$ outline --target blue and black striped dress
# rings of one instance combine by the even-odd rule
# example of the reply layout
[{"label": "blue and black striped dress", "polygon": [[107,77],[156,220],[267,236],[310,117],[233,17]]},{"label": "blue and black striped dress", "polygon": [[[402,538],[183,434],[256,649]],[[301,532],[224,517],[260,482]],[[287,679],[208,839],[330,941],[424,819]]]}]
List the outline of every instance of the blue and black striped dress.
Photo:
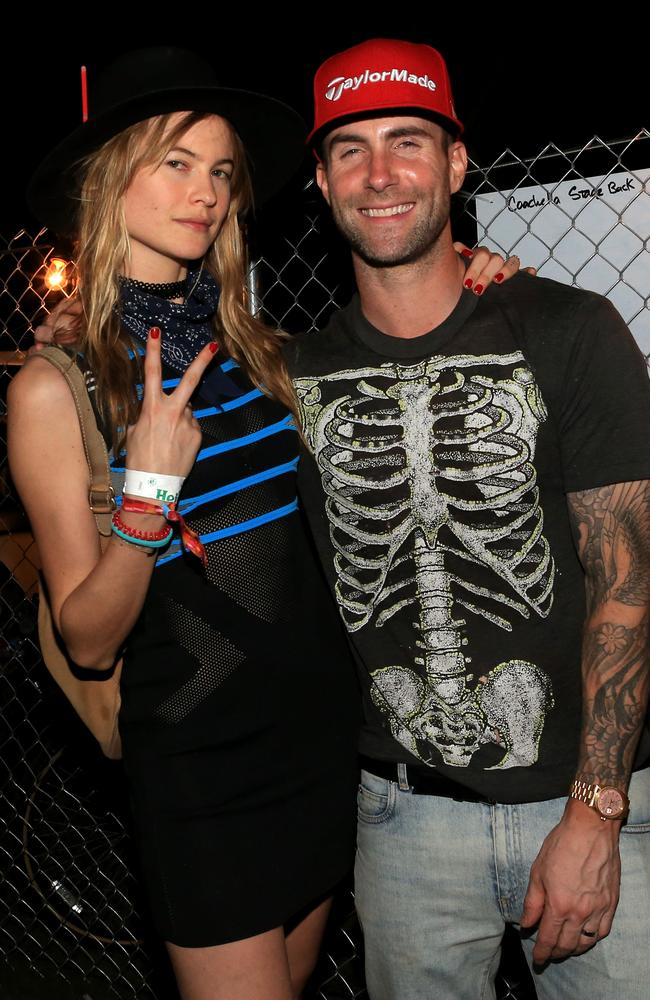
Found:
[{"label": "blue and black striped dress", "polygon": [[[208,572],[175,541],[159,555],[145,606],[128,643],[123,670],[120,726],[144,874],[156,927],[164,939],[183,946],[207,946],[247,937],[286,923],[333,888],[349,869],[353,857],[356,780],[356,737],[359,719],[357,686],[339,621],[313,552],[295,496],[299,443],[293,420],[284,408],[254,387],[233,360],[217,362],[192,404],[203,433],[202,447],[181,494],[180,510],[207,546]],[[124,458],[111,463],[118,493],[121,488]],[[167,390],[178,383],[177,373],[164,371]]]}]

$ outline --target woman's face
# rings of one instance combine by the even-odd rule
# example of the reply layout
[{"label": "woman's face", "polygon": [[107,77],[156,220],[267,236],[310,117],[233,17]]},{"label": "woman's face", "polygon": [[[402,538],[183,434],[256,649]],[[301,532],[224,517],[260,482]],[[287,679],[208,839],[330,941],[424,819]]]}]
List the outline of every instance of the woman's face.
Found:
[{"label": "woman's face", "polygon": [[[211,116],[191,126],[176,142],[158,166],[146,165],[137,170],[123,198],[126,229],[130,238],[131,256],[127,266],[129,276],[143,281],[158,282],[174,281],[184,276],[186,262],[201,258],[216,239],[229,208],[231,180],[234,167],[234,152],[231,129],[225,120],[216,116]],[[170,129],[176,127],[182,113],[170,121]]]}]

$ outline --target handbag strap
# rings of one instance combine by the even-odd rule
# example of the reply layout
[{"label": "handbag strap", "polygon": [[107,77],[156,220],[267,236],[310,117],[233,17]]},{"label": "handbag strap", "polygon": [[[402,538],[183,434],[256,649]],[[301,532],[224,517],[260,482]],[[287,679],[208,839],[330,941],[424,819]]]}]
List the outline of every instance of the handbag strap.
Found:
[{"label": "handbag strap", "polygon": [[110,537],[111,531],[111,515],[115,508],[114,491],[111,482],[107,450],[104,439],[98,428],[96,416],[91,403],[84,375],[72,355],[59,347],[48,345],[39,351],[38,356],[53,365],[65,378],[72,394],[79,421],[84,450],[89,472],[89,506],[94,515],[99,534],[105,538]]}]

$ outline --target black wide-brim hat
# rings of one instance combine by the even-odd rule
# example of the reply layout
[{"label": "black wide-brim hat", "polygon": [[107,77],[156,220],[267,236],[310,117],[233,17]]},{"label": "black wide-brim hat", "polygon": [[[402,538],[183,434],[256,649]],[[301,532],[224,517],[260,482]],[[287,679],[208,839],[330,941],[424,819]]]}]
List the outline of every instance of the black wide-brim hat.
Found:
[{"label": "black wide-brim hat", "polygon": [[194,53],[172,47],[157,47],[130,52],[117,58],[89,87],[89,119],[70,134],[49,153],[34,173],[27,190],[28,205],[40,221],[62,235],[75,234],[82,178],[80,162],[128,126],[158,115],[183,111],[214,113],[228,120],[242,139],[248,156],[256,205],[261,205],[278,192],[297,170],[304,157],[305,123],[292,108],[271,97],[220,85],[209,63]]}]

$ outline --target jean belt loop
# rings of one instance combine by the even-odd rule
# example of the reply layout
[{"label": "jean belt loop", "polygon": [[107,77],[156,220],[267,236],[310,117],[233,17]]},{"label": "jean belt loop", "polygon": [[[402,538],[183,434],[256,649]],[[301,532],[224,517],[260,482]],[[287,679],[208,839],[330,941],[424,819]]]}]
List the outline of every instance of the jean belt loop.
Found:
[{"label": "jean belt loop", "polygon": [[397,763],[398,786],[401,791],[408,791],[410,787],[408,782],[407,767],[406,763]]}]

